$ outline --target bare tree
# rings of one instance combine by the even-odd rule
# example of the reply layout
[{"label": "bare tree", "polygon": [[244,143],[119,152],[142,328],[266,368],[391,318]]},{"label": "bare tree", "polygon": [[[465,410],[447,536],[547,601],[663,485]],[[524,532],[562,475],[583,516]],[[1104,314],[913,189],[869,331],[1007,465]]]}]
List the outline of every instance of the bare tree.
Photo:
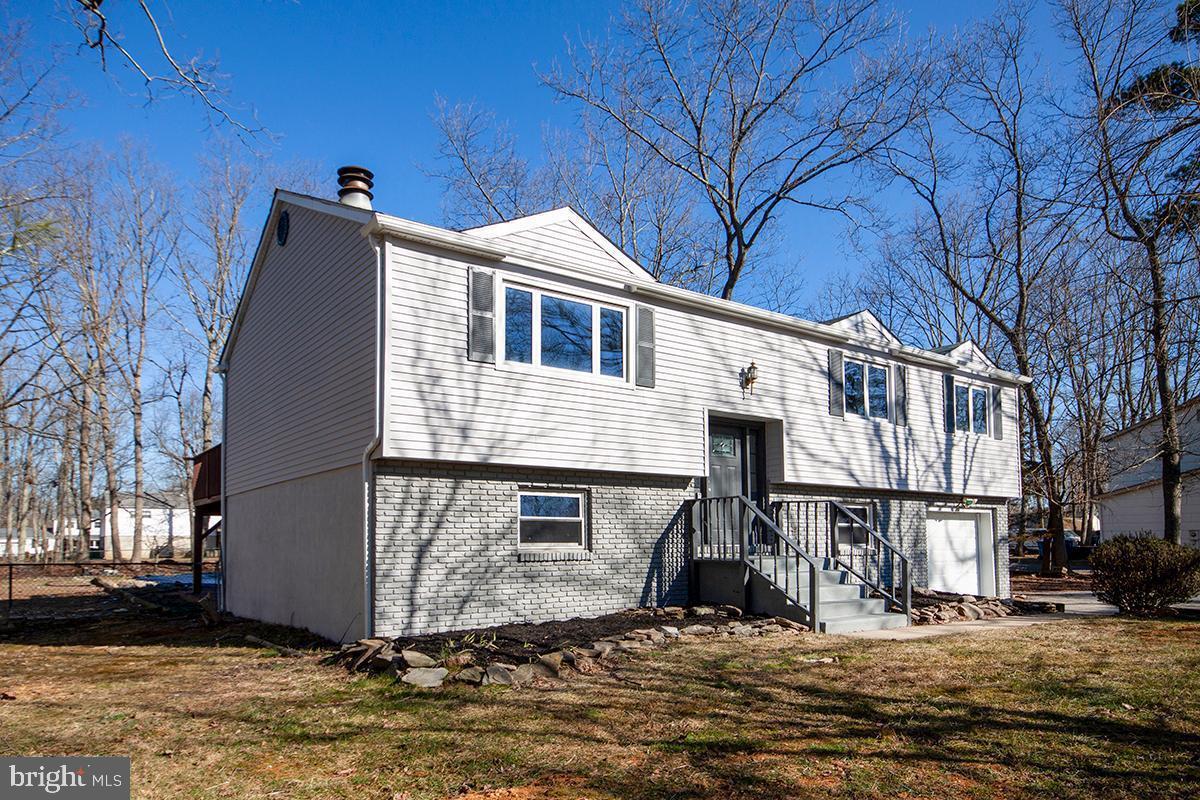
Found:
[{"label": "bare tree", "polygon": [[104,0],[70,0],[72,18],[82,37],[84,46],[98,54],[102,70],[108,71],[110,50],[142,81],[148,98],[153,101],[157,87],[192,97],[199,101],[213,118],[229,125],[240,134],[254,134],[264,132],[260,127],[247,125],[231,112],[216,59],[205,59],[197,55],[184,58],[176,54],[158,14],[147,0],[137,0],[135,13],[129,14],[126,21],[131,24],[142,23],[155,44],[151,53],[137,53],[128,47],[120,31],[115,31],[104,6]]},{"label": "bare tree", "polygon": [[799,205],[847,214],[861,199],[830,179],[883,149],[918,116],[931,70],[903,49],[896,17],[881,14],[874,0],[823,3],[816,0],[702,0],[687,3],[664,0],[640,0],[619,17],[612,41],[586,41],[570,49],[568,66],[542,76],[559,95],[615,125],[689,183],[710,210],[718,230],[715,244],[722,268],[719,295],[730,299],[758,243],[785,207]]},{"label": "bare tree", "polygon": [[682,176],[665,165],[625,131],[595,120],[594,115],[582,114],[578,131],[546,130],[543,135],[544,163],[532,168],[518,150],[516,138],[496,115],[472,102],[451,105],[438,96],[432,119],[440,134],[436,163],[425,172],[443,183],[447,224],[462,228],[484,225],[566,205],[582,213],[622,250],[665,283],[711,292],[715,273],[710,228],[697,217],[696,205]]},{"label": "bare tree", "polygon": [[1160,4],[1140,0],[1064,0],[1067,34],[1079,57],[1088,115],[1081,115],[1084,142],[1092,158],[1090,174],[1096,190],[1089,196],[1109,236],[1142,249],[1150,341],[1161,427],[1160,448],[1165,538],[1179,544],[1182,503],[1182,452],[1178,420],[1172,339],[1179,302],[1178,266],[1196,263],[1195,236],[1200,208],[1200,67],[1195,62],[1195,52],[1181,45],[1200,42],[1200,5],[1192,1],[1180,3],[1174,28],[1164,18]]},{"label": "bare tree", "polygon": [[909,187],[924,209],[897,249],[910,252],[892,260],[892,272],[919,294],[940,285],[952,295],[919,305],[925,319],[918,324],[932,336],[975,334],[995,359],[1031,379],[1022,389],[1022,409],[1035,451],[1025,464],[1036,472],[1048,513],[1047,526],[1055,544],[1042,566],[1046,573],[1067,567],[1064,527],[1064,489],[1056,458],[1056,432],[1053,417],[1054,401],[1061,377],[1046,364],[1060,309],[1051,303],[1051,292],[1068,268],[1061,254],[1072,238],[1072,226],[1057,204],[1066,187],[1059,139],[1042,117],[1052,104],[1033,76],[1034,62],[1028,50],[1028,6],[1005,8],[961,39],[944,62],[946,88],[933,115],[926,116],[900,147],[887,151],[880,161]]},{"label": "bare tree", "polygon": [[145,404],[144,379],[152,333],[151,318],[157,304],[156,290],[169,262],[173,261],[180,233],[176,222],[175,200],[168,181],[148,160],[143,153],[128,145],[114,169],[114,200],[111,211],[114,218],[115,258],[121,260],[122,292],[115,300],[118,332],[114,365],[128,396],[131,419],[134,494],[132,560],[139,561],[143,559],[144,499],[147,491],[145,461]]}]

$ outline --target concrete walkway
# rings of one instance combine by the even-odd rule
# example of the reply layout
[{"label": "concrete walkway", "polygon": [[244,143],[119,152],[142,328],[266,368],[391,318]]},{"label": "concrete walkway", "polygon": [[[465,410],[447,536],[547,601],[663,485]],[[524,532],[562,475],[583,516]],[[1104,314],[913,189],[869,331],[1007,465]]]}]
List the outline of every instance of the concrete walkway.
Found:
[{"label": "concrete walkway", "polygon": [[903,641],[1026,627],[1088,617],[1114,616],[1117,612],[1116,607],[1099,602],[1089,591],[1024,594],[1028,600],[1064,604],[1064,612],[1059,613],[1006,617],[956,622],[938,625],[924,625],[886,630],[864,631],[845,635],[854,638],[899,641]]}]

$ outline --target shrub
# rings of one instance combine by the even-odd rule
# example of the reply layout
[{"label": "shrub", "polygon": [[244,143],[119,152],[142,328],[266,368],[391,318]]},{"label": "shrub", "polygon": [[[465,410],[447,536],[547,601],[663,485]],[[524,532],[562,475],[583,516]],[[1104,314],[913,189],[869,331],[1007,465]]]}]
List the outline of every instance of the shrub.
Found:
[{"label": "shrub", "polygon": [[1117,606],[1121,613],[1142,616],[1153,615],[1174,604],[1186,601],[1200,592],[1200,551],[1171,543],[1163,539],[1120,536],[1101,544],[1094,549],[1090,561],[1092,569],[1092,590],[1100,600]]}]

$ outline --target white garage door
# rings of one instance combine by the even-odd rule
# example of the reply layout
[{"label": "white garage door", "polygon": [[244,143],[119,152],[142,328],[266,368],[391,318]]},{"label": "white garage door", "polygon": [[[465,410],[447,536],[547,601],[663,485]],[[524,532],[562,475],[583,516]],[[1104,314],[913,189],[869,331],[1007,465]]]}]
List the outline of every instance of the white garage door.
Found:
[{"label": "white garage door", "polygon": [[990,516],[974,513],[932,512],[928,514],[927,551],[928,587],[935,590],[963,594],[991,596],[995,594],[994,557],[991,546]]}]

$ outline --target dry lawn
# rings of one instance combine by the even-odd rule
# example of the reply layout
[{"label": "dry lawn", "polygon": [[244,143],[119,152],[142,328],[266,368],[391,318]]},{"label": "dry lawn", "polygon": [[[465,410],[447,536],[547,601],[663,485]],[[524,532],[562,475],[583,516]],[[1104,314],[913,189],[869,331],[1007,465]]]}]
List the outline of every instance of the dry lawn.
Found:
[{"label": "dry lawn", "polygon": [[[1093,620],[900,643],[813,636],[693,641],[633,657],[616,674],[579,677],[555,689],[452,688],[426,693],[379,678],[353,678],[310,659],[282,659],[267,651],[213,644],[211,631],[120,647],[91,632],[83,644],[0,644],[0,690],[17,698],[0,702],[0,753],[132,754],[134,797],[438,798],[459,797],[523,800],[557,798],[1126,798],[1195,797],[1200,786],[1200,623]],[[838,664],[805,664],[804,657],[838,655]]]}]

